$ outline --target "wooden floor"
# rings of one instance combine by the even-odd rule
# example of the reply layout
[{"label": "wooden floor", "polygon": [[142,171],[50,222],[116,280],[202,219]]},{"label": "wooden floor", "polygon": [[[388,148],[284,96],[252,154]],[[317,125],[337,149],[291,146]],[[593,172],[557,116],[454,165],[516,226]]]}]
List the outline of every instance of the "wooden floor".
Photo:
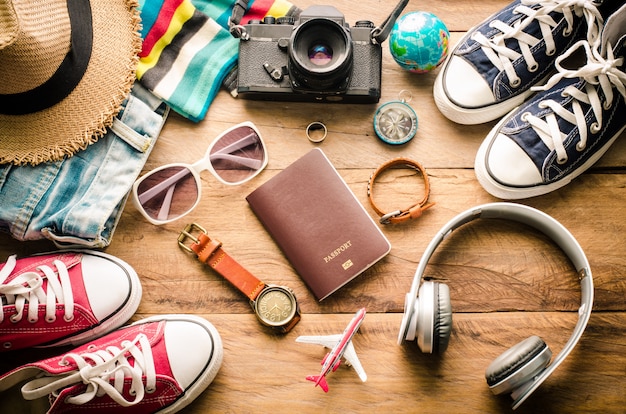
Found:
[{"label": "wooden floor", "polygon": [[[177,115],[171,115],[147,164],[146,170],[171,162],[195,162],[218,133],[241,121],[254,121],[267,141],[270,160],[267,169],[252,181],[236,187],[223,186],[208,172],[203,173],[202,203],[185,219],[160,227],[148,224],[129,202],[107,251],[134,266],[143,283],[143,299],[134,320],[162,313],[192,313],[204,316],[218,328],[224,343],[224,361],[215,381],[184,413],[241,412],[369,412],[375,407],[382,412],[509,412],[510,398],[493,396],[484,381],[484,370],[499,353],[532,334],[540,335],[557,354],[572,333],[580,300],[579,284],[572,266],[556,246],[540,233],[515,223],[478,221],[458,230],[434,255],[427,273],[450,286],[454,316],[449,348],[443,356],[422,354],[415,343],[396,344],[405,298],[423,250],[440,227],[458,213],[479,204],[498,201],[483,190],[475,178],[473,167],[476,150],[494,123],[464,127],[448,121],[437,110],[431,93],[436,72],[424,75],[405,73],[393,60],[384,43],[382,103],[396,99],[402,89],[414,95],[411,104],[419,116],[419,131],[412,142],[396,148],[384,144],[373,135],[372,118],[377,105],[280,103],[237,100],[222,90],[202,122],[195,124]],[[431,180],[431,200],[437,204],[414,222],[380,227],[393,246],[390,254],[354,281],[321,303],[316,301],[249,208],[244,197],[315,146],[323,150],[374,219],[375,215],[366,198],[367,181],[373,170],[383,162],[400,155],[423,163]],[[626,189],[626,137],[622,137],[594,167],[565,188],[545,196],[518,201],[552,215],[572,232],[588,256],[595,281],[595,302],[588,328],[570,356],[518,411],[523,413],[626,412]],[[175,240],[182,227],[192,220],[206,227],[234,258],[264,281],[291,286],[298,297],[304,317],[288,335],[273,334],[258,324],[247,302],[219,276],[179,249]],[[363,384],[350,367],[342,366],[328,377],[330,392],[326,394],[305,380],[307,374],[318,374],[323,348],[294,342],[298,335],[339,334],[359,307],[367,307],[367,316],[353,342],[369,379]],[[404,11],[423,10],[435,13],[448,25],[454,45],[465,31],[509,2],[504,0],[411,1]],[[419,197],[419,179],[403,170],[387,175],[376,189],[383,210],[396,209]],[[381,23],[396,2],[390,0],[332,1],[351,25],[362,18]],[[50,250],[48,242],[19,243],[5,235],[0,236],[0,257]],[[312,144],[305,136],[305,127],[314,120],[328,126],[328,137],[321,144]],[[3,368],[50,354],[30,350],[2,360]],[[301,0],[295,3],[303,8],[316,3],[312,0]]]}]

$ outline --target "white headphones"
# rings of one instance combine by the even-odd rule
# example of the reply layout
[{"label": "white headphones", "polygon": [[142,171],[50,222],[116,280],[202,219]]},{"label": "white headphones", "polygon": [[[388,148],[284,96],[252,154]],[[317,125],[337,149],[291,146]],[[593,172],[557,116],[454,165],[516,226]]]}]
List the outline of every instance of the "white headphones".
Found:
[{"label": "white headphones", "polygon": [[581,286],[581,306],[579,310],[579,318],[574,331],[562,350],[550,365],[552,353],[543,340],[536,336],[531,336],[503,353],[490,364],[485,373],[487,383],[494,394],[510,393],[514,401],[512,407],[516,408],[530,396],[539,386],[563,361],[576,345],[583,333],[591,314],[594,290],[591,271],[587,258],[577,241],[567,229],[552,217],[536,209],[520,204],[499,202],[477,206],[457,215],[443,227],[429,244],[423,254],[416,271],[410,292],[406,294],[404,313],[398,339],[398,345],[404,340],[411,341],[417,338],[419,348],[426,353],[442,353],[447,347],[452,325],[452,312],[448,286],[442,283],[423,280],[425,269],[436,248],[456,229],[467,223],[479,218],[495,218],[516,221],[530,226],[542,232],[558,245],[572,262],[579,275]]}]

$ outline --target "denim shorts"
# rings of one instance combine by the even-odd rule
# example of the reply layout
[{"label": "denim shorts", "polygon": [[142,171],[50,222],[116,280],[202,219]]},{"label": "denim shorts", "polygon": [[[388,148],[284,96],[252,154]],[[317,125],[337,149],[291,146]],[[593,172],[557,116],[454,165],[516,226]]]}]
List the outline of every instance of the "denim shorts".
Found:
[{"label": "denim shorts", "polygon": [[62,161],[45,163],[34,166],[16,166],[9,164],[0,164],[0,231],[9,233],[16,239],[22,241],[29,240],[50,239],[59,247],[76,247],[100,248],[108,246],[120,217],[130,190],[141,171],[158,137],[169,112],[169,107],[136,82],[131,93],[106,134],[86,149]]}]

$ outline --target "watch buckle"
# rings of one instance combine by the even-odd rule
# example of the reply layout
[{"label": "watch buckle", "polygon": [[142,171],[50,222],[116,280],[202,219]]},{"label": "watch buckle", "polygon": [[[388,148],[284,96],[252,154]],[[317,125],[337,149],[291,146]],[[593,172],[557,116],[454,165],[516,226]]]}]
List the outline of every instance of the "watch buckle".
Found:
[{"label": "watch buckle", "polygon": [[188,240],[190,240],[194,243],[199,243],[199,240],[191,232],[198,231],[207,235],[207,231],[203,227],[196,223],[192,223],[186,225],[179,235],[177,239],[178,241],[178,245],[183,249],[191,253],[194,253],[192,249],[184,243]]}]

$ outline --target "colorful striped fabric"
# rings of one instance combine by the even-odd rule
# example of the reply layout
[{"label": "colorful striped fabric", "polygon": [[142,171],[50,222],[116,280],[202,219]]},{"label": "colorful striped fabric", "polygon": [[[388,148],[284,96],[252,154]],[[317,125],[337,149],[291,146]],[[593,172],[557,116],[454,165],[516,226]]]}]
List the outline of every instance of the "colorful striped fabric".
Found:
[{"label": "colorful striped fabric", "polygon": [[[234,0],[140,0],[139,5],[142,21],[142,34],[143,43],[139,58],[137,77],[139,81],[156,95],[170,105],[173,110],[196,122],[202,120],[226,76],[236,64],[238,55],[238,39],[231,36],[228,30],[228,20],[234,4]],[[245,24],[249,19],[261,19],[268,14],[277,17],[297,14],[300,10],[287,0],[253,0],[241,23]]]}]

